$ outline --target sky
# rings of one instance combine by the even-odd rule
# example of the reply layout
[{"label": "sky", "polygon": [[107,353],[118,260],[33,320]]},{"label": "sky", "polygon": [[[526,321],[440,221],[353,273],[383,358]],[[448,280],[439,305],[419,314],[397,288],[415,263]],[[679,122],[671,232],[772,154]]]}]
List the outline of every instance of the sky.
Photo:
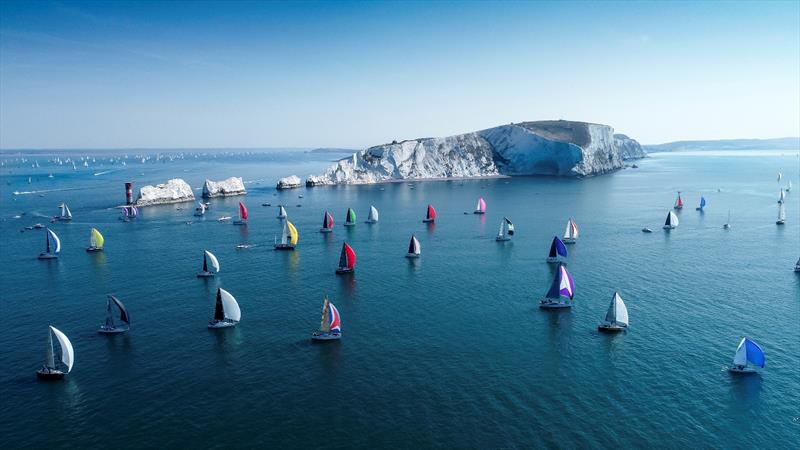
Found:
[{"label": "sky", "polygon": [[800,2],[454,2],[122,2],[62,2],[1,0],[0,5],[0,149],[35,148],[133,148],[366,147],[396,140],[457,134],[513,122],[559,119],[604,123],[648,145],[677,140],[800,136]]}]

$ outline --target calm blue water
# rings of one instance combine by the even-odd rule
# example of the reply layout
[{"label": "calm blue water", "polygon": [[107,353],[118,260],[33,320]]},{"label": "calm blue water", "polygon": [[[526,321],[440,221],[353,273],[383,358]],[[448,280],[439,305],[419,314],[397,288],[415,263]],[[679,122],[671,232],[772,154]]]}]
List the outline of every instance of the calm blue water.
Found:
[{"label": "calm blue water", "polygon": [[[330,188],[275,192],[272,187],[279,176],[320,172],[333,156],[285,152],[225,158],[195,157],[170,162],[71,169],[12,164],[1,168],[0,207],[3,263],[0,386],[0,436],[9,448],[50,446],[348,448],[647,447],[800,448],[800,277],[791,270],[800,254],[800,176],[797,156],[766,153],[655,154],[632,169],[584,180],[525,178]],[[234,175],[248,180],[250,224],[246,229],[213,220],[221,214],[234,215],[239,198],[214,199],[207,219],[193,222],[191,204],[146,208],[140,221],[123,224],[109,207],[122,203],[125,179],[141,185],[181,176],[198,188],[206,177],[217,179]],[[575,308],[560,312],[541,311],[535,306],[550,284],[552,269],[544,261],[553,234],[560,234],[571,215],[583,231],[567,262],[576,284]],[[69,335],[77,352],[74,369],[63,382],[37,382],[34,372],[42,362],[48,323]],[[44,244],[43,231],[18,231],[53,214],[61,200],[71,205],[74,222],[53,225],[65,248],[57,261],[36,260]],[[755,339],[766,351],[767,367],[754,376],[732,376],[725,370],[742,335]],[[129,307],[134,327],[128,334],[108,338],[95,333],[104,318],[105,294],[114,293]],[[343,340],[316,346],[309,341],[326,294],[342,312]],[[242,321],[235,329],[208,331],[215,291],[221,285],[241,303]],[[595,331],[615,290],[620,291],[631,313],[628,333],[611,337]],[[284,202],[301,235],[297,252],[274,252],[271,245],[280,228],[275,209],[260,204]],[[778,184],[775,177],[780,169],[796,188],[787,198],[788,223],[776,227]],[[358,253],[357,273],[350,279],[333,273],[345,239]],[[381,210],[381,224],[341,228],[346,207],[353,207],[364,221],[371,203]],[[667,234],[660,227],[678,189],[686,200],[679,229]],[[217,254],[223,271],[210,281],[196,279],[204,248]],[[499,245],[493,239],[503,214],[512,218],[518,231],[513,241]],[[84,253],[91,225],[106,235],[105,253]],[[412,232],[422,241],[422,258],[412,262],[403,257]],[[334,234],[326,236],[317,232],[326,208],[338,219]],[[430,228],[420,222],[427,202],[436,205],[440,219]],[[489,203],[485,218],[470,214],[479,195]],[[705,214],[694,211],[701,192],[709,202]],[[733,230],[721,229],[731,209]],[[15,196],[12,191],[49,191]],[[234,250],[243,241],[257,247]]]}]

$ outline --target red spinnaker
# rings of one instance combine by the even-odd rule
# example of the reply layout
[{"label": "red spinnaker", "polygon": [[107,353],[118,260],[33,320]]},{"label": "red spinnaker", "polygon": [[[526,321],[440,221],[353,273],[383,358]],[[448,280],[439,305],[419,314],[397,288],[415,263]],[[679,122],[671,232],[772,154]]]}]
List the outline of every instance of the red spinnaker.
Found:
[{"label": "red spinnaker", "polygon": [[247,220],[248,218],[248,212],[245,206],[242,202],[239,202],[239,211],[240,219],[243,220]]}]

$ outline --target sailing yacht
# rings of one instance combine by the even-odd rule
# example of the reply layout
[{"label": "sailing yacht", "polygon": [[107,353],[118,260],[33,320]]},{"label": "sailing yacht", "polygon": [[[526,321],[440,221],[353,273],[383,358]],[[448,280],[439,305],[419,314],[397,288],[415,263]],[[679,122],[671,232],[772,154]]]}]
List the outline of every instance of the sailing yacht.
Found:
[{"label": "sailing yacht", "polygon": [[799,258],[795,266],[794,271],[796,272],[800,272],[800,258]]},{"label": "sailing yacht", "polygon": [[421,253],[421,247],[419,241],[413,234],[409,243],[408,251],[406,257],[409,258],[419,258]]},{"label": "sailing yacht", "polygon": [[48,228],[46,230],[46,248],[44,252],[40,253],[37,259],[53,259],[58,258],[61,248],[61,244],[60,240],[56,234]]},{"label": "sailing yacht", "polygon": [[544,299],[540,301],[539,307],[543,309],[547,309],[568,308],[572,306],[574,294],[574,282],[571,276],[566,269],[563,264],[559,264],[557,271],[550,288],[546,294]]},{"label": "sailing yacht", "polygon": [[428,204],[426,214],[426,218],[422,220],[425,223],[434,223],[436,218],[437,213],[431,204]]},{"label": "sailing yacht", "polygon": [[777,226],[778,225],[783,225],[785,224],[786,216],[784,203],[781,203],[777,206],[779,206],[778,211],[778,217],[776,221]]},{"label": "sailing yacht", "polygon": [[373,206],[371,204],[370,209],[370,211],[368,217],[368,219],[364,222],[368,224],[373,224],[378,223],[379,219],[379,213],[377,209]]},{"label": "sailing yacht", "polygon": [[787,185],[785,189],[785,190],[787,193],[791,190],[792,186],[792,184],[791,180],[788,180]]},{"label": "sailing yacht", "polygon": [[[201,271],[197,273],[197,278],[204,278],[213,277],[216,272],[217,274],[220,270],[220,266],[218,260],[215,255],[210,252],[211,251],[204,250],[203,267]],[[209,263],[211,267],[211,270],[209,270]]]},{"label": "sailing yacht", "polygon": [[312,340],[326,341],[329,340],[337,340],[341,338],[341,326],[340,315],[337,308],[326,297],[323,302],[322,313],[319,330],[315,331],[312,335]]},{"label": "sailing yacht", "polygon": [[706,206],[706,201],[704,197],[704,196],[701,195],[701,197],[699,205],[696,209],[698,211],[703,211],[705,206]]},{"label": "sailing yacht", "polygon": [[566,244],[572,244],[576,243],[579,234],[579,230],[576,224],[572,218],[569,218],[565,230],[563,238],[563,242]]},{"label": "sailing yacht", "polygon": [[241,202],[239,202],[239,219],[232,222],[235,225],[247,225],[248,221],[248,211],[244,204]]},{"label": "sailing yacht", "polygon": [[279,205],[278,208],[278,213],[277,218],[281,219],[285,219],[288,216],[286,211],[283,205]]},{"label": "sailing yacht", "polygon": [[726,230],[731,228],[731,217],[730,210],[728,210],[728,217],[727,221],[723,226],[724,230],[725,228]]},{"label": "sailing yacht", "polygon": [[132,205],[123,206],[121,211],[121,215],[120,219],[127,222],[138,217],[139,211],[137,207]]},{"label": "sailing yacht", "polygon": [[[46,355],[43,367],[36,371],[37,377],[41,379],[62,379],[65,375],[71,371],[74,363],[74,351],[71,343],[65,334],[54,327],[49,326],[48,333],[48,341],[46,349]],[[60,347],[61,352],[59,362],[64,366],[57,366],[53,342],[53,335],[55,335]]]},{"label": "sailing yacht", "polygon": [[98,252],[103,251],[104,245],[104,238],[102,234],[95,228],[91,228],[90,232],[90,236],[89,247],[85,250],[88,252]]},{"label": "sailing yacht", "polygon": [[669,230],[677,228],[679,221],[677,217],[673,211],[668,211],[668,214],[663,227],[662,228],[666,230]]},{"label": "sailing yacht", "polygon": [[559,257],[567,257],[567,250],[565,244],[557,237],[559,236],[554,236],[547,259],[547,263],[554,263],[559,262]]},{"label": "sailing yacht", "polygon": [[341,253],[338,267],[336,270],[336,274],[346,274],[353,273],[356,261],[356,255],[354,251],[350,245],[345,242],[343,245]]},{"label": "sailing yacht", "polygon": [[196,208],[194,214],[194,216],[201,217],[205,215],[207,207],[204,203],[200,202]]},{"label": "sailing yacht", "polygon": [[483,198],[484,197],[480,197],[477,204],[474,214],[485,214],[486,210],[486,203]]},{"label": "sailing yacht", "polygon": [[[107,302],[107,313],[105,322],[97,332],[101,334],[117,334],[130,330],[130,319],[129,314],[122,302],[112,295],[108,295]],[[119,320],[125,324],[118,326],[114,323],[113,312],[113,307],[116,306],[119,310],[120,315]]]},{"label": "sailing yacht", "polygon": [[323,221],[322,227],[320,228],[320,232],[324,233],[328,233],[333,231],[334,224],[334,220],[332,214],[331,216],[330,212],[326,211],[325,214]]},{"label": "sailing yacht", "polygon": [[352,208],[348,208],[346,214],[346,218],[344,224],[344,226],[349,227],[355,226],[356,224],[356,216],[355,212]]},{"label": "sailing yacht", "polygon": [[618,292],[615,292],[613,296],[605,317],[604,321],[598,326],[598,330],[603,331],[616,332],[626,330],[628,326],[628,312],[626,306]]},{"label": "sailing yacht", "polygon": [[783,189],[781,189],[779,193],[778,204],[783,203],[785,200],[785,193]]},{"label": "sailing yacht", "polygon": [[70,221],[72,220],[72,216],[71,212],[68,207],[65,203],[60,203],[59,208],[60,212],[58,217],[56,218],[60,221]]},{"label": "sailing yacht", "polygon": [[514,233],[514,226],[512,222],[505,216],[501,221],[497,237],[496,236],[496,241],[500,242],[505,241],[510,241]]},{"label": "sailing yacht", "polygon": [[681,194],[679,190],[678,192],[678,196],[675,203],[674,208],[674,209],[679,210],[683,208],[683,201],[680,194]]},{"label": "sailing yacht", "polygon": [[288,220],[283,221],[283,227],[281,237],[281,241],[274,244],[274,248],[277,250],[294,250],[297,244],[299,235],[297,230],[293,224]]},{"label": "sailing yacht", "polygon": [[208,328],[213,329],[231,327],[235,326],[241,320],[241,313],[240,308],[235,298],[227,291],[221,288],[218,288],[216,299],[214,317],[209,323]]},{"label": "sailing yacht", "polygon": [[[765,365],[765,359],[763,350],[758,344],[746,337],[743,337],[737,348],[733,361],[733,365],[729,369],[730,372],[737,373],[752,373],[756,372],[755,366],[763,368]],[[753,365],[748,367],[748,363]]]}]

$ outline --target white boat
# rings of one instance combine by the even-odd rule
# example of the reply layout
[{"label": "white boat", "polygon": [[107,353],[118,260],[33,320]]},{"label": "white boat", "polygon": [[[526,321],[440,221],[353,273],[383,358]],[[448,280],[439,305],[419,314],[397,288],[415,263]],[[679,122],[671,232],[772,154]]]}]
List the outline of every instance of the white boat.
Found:
[{"label": "white boat", "polygon": [[241,320],[241,312],[238,304],[234,297],[228,292],[222,288],[218,288],[216,299],[214,318],[209,322],[208,327],[212,329],[230,327],[234,326]]},{"label": "white boat", "polygon": [[727,221],[723,226],[724,230],[725,228],[726,230],[731,228],[731,217],[730,210],[728,210],[728,217]]},{"label": "white boat", "polygon": [[236,225],[247,225],[248,221],[248,213],[247,209],[243,203],[239,201],[239,219],[234,221],[233,224]]},{"label": "white boat", "polygon": [[569,218],[568,222],[567,222],[563,238],[563,242],[566,244],[573,244],[577,241],[579,234],[579,230],[576,224],[572,218]]},{"label": "white boat", "polygon": [[230,216],[221,216],[223,217],[219,217],[217,220],[220,222],[230,221],[233,218]]},{"label": "white boat", "polygon": [[370,207],[370,211],[368,217],[368,218],[365,222],[365,223],[370,224],[378,223],[379,219],[379,212],[375,207],[371,205]]},{"label": "white boat", "polygon": [[294,250],[297,244],[299,235],[297,230],[293,224],[288,220],[283,221],[283,227],[281,235],[281,241],[274,244],[274,248],[277,250]]},{"label": "white boat", "polygon": [[652,233],[652,230],[646,227],[643,227],[641,231],[645,233]]},{"label": "white boat", "polygon": [[554,278],[550,288],[546,294],[544,299],[540,301],[539,307],[543,309],[553,309],[568,308],[572,306],[574,294],[574,282],[571,276],[563,264],[559,264]]},{"label": "white boat", "polygon": [[341,324],[339,312],[335,306],[325,297],[323,304],[322,313],[319,330],[315,331],[312,335],[312,340],[324,341],[333,340],[337,340],[341,338]]},{"label": "white boat", "polygon": [[668,230],[675,229],[679,225],[679,221],[677,217],[673,211],[669,211],[663,227],[663,229]]},{"label": "white boat", "polygon": [[629,324],[628,317],[628,312],[626,306],[621,297],[616,291],[613,296],[605,317],[604,321],[598,326],[598,330],[603,331],[616,332],[626,330]]},{"label": "white boat", "polygon": [[194,215],[194,216],[201,217],[205,215],[207,207],[203,202],[199,203],[195,210]]},{"label": "white boat", "polygon": [[56,218],[60,221],[70,221],[72,220],[72,216],[71,212],[68,207],[65,203],[61,203],[59,207],[60,212],[58,217]]},{"label": "white boat", "polygon": [[[215,255],[208,251],[204,249],[203,266],[201,271],[197,273],[197,277],[202,278],[213,277],[216,272],[217,274],[220,270],[220,266],[218,260]],[[209,270],[209,262],[211,267],[211,270]]]},{"label": "white boat", "polygon": [[[41,379],[62,379],[65,375],[71,371],[74,363],[74,351],[71,343],[65,334],[54,327],[49,326],[45,361],[43,367],[37,371],[37,377]],[[57,366],[55,357],[55,353],[53,343],[53,335],[55,335],[60,347],[60,356],[59,361],[64,366]]]},{"label": "white boat", "polygon": [[784,203],[782,203],[777,206],[779,206],[778,211],[778,217],[776,221],[777,226],[778,225],[785,225],[786,215]]},{"label": "white boat", "polygon": [[485,214],[486,210],[486,203],[483,198],[484,197],[480,197],[477,204],[475,211],[474,209],[474,214],[478,214],[480,215]]},{"label": "white boat", "polygon": [[506,216],[501,220],[498,234],[495,240],[499,242],[512,240],[511,239],[515,232],[513,223]]},{"label": "white boat", "polygon": [[46,230],[46,247],[45,252],[40,253],[38,259],[53,259],[58,258],[61,248],[61,244],[60,240],[56,234],[48,228]]},{"label": "white boat", "polygon": [[765,367],[765,359],[763,350],[758,344],[746,337],[743,337],[737,348],[732,365],[729,369],[730,372],[737,373],[752,373],[756,372],[755,367]]},{"label": "white boat", "polygon": [[102,234],[95,228],[91,228],[90,232],[90,236],[89,247],[85,250],[88,252],[98,252],[103,251],[104,247],[104,238]]},{"label": "white boat", "polygon": [[408,250],[406,257],[409,258],[419,258],[421,253],[421,247],[420,243],[416,237],[412,235],[409,245]]},{"label": "white boat", "polygon": [[[130,317],[124,305],[113,295],[108,295],[107,302],[107,313],[105,322],[97,332],[101,334],[117,334],[127,332],[130,328]],[[113,306],[115,306],[119,309],[120,315],[120,321],[124,323],[125,325],[116,326],[113,317]]]},{"label": "white boat", "polygon": [[790,190],[791,192],[792,184],[791,180],[788,180],[787,185],[785,189],[786,192],[788,193]]},{"label": "white boat", "polygon": [[278,208],[278,213],[277,218],[282,219],[288,218],[287,217],[287,213],[284,207],[285,206],[280,205]]}]

